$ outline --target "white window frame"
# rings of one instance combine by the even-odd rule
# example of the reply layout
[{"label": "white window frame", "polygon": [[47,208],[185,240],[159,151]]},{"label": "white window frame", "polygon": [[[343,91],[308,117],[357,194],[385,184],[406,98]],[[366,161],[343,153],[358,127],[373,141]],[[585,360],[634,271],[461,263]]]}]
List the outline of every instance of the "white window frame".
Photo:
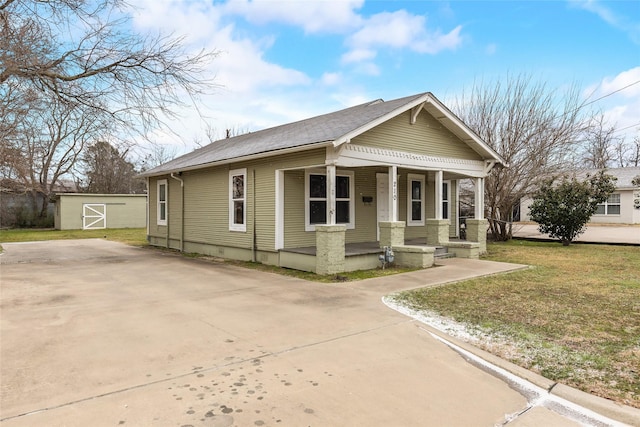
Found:
[{"label": "white window frame", "polygon": [[[406,222],[407,226],[425,226],[425,202],[426,180],[424,175],[412,174],[407,174],[407,220]],[[413,182],[419,182],[421,191],[420,190],[421,216],[421,220],[412,220],[413,202],[419,199],[413,199],[412,188],[413,190]]]},{"label": "white window frame", "polygon": [[[157,204],[156,208],[157,210],[157,225],[163,226],[167,226],[168,208],[168,183],[166,179],[162,179],[157,181],[157,194],[156,192]],[[161,201],[160,198],[160,186],[164,186],[165,190],[164,192],[165,200]],[[164,205],[164,220],[161,216],[161,205]]]},{"label": "white window frame", "polygon": [[451,180],[445,180],[442,182],[444,187],[446,186],[446,192],[443,187],[442,192],[442,211],[443,219],[450,220],[451,214]]},{"label": "white window frame", "polygon": [[[345,225],[347,229],[355,229],[355,186],[354,171],[336,171],[336,178],[340,176],[349,178],[349,198],[336,198],[336,202],[341,201],[349,201],[349,223],[335,223],[339,225]],[[312,200],[320,201],[324,200],[329,202],[325,194],[325,198],[310,198],[310,191],[309,187],[311,175],[322,175],[326,177],[326,170],[322,169],[309,169],[305,171],[305,231],[315,232],[315,224],[310,224],[310,212],[309,205]],[[327,218],[328,215],[325,215],[325,225]]]},{"label": "white window frame", "polygon": [[[595,215],[604,216],[620,216],[622,211],[621,210],[621,197],[620,193],[613,193],[608,196],[608,198],[604,202],[599,204],[598,208],[602,206],[604,207],[604,213],[598,213]],[[617,206],[619,211],[618,213],[609,213],[609,206]],[[612,202],[611,203],[609,199],[613,196],[617,196],[618,201],[616,203]]]},{"label": "white window frame", "polygon": [[[237,232],[246,232],[247,202],[247,168],[229,170],[229,230]],[[243,176],[243,190],[241,198],[234,198],[233,189],[233,178],[237,176]],[[234,211],[235,203],[241,201],[243,204],[243,224],[235,223],[235,213]]]}]

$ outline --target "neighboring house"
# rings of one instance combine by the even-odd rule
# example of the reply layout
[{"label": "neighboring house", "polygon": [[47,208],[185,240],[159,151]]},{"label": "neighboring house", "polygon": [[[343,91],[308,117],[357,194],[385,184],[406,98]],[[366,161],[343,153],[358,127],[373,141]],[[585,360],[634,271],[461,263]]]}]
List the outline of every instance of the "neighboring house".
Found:
[{"label": "neighboring house", "polygon": [[[604,169],[606,173],[617,178],[615,190],[604,203],[600,204],[597,211],[592,217],[590,223],[628,224],[640,224],[640,186],[632,183],[633,179],[640,176],[640,167],[627,167],[625,168],[612,168]],[[529,208],[533,200],[529,198],[521,200],[521,214],[520,219],[523,221],[531,221],[529,214]],[[577,179],[584,180],[588,176],[592,176],[600,171],[599,169],[591,169],[589,170],[581,170],[576,172]]]},{"label": "neighboring house", "polygon": [[55,213],[54,218],[55,228],[61,230],[76,229],[135,228],[141,228],[146,226],[147,221],[146,212],[147,196],[143,194],[103,194],[69,193],[55,195]]},{"label": "neighboring house", "polygon": [[[476,257],[486,250],[486,221],[484,217],[484,179],[494,166],[504,166],[504,160],[429,92],[390,101],[379,100],[297,122],[217,141],[144,173],[148,183],[148,239],[151,244],[227,258],[246,260],[326,274],[377,267],[381,246],[392,246],[397,263],[425,267],[432,265],[435,247],[440,246],[460,256]],[[458,236],[458,180],[475,179],[475,220],[467,220],[466,242],[450,240]]]}]

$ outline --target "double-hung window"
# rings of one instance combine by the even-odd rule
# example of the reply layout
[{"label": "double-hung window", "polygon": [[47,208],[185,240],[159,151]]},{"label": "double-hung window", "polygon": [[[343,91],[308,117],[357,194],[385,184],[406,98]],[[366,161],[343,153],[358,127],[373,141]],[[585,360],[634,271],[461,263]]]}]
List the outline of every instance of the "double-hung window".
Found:
[{"label": "double-hung window", "polygon": [[[327,224],[328,218],[327,179],[325,171],[307,171],[305,182],[305,231],[315,231],[315,225],[320,224]],[[355,221],[354,190],[354,173],[349,171],[336,173],[335,192],[336,201],[335,212],[336,224],[345,224],[349,230],[354,228]]]},{"label": "double-hung window", "polygon": [[407,181],[408,188],[407,207],[407,226],[423,226],[425,223],[425,179],[424,175],[408,174]]},{"label": "double-hung window", "polygon": [[450,215],[450,181],[443,181],[442,192],[442,216],[444,220],[449,219]]},{"label": "double-hung window", "polygon": [[163,180],[157,180],[157,225],[167,226],[167,179]]},{"label": "double-hung window", "polygon": [[620,193],[615,193],[610,195],[604,203],[598,205],[597,209],[595,214],[600,215],[620,215]]},{"label": "double-hung window", "polygon": [[246,169],[238,169],[229,171],[229,231],[235,231],[246,232]]}]

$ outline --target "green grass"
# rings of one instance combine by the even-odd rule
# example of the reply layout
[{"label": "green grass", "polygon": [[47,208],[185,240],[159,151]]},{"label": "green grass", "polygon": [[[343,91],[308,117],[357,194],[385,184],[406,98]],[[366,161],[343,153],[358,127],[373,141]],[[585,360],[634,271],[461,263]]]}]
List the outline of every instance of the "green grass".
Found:
[{"label": "green grass", "polygon": [[0,230],[0,243],[57,240],[96,238],[102,238],[131,245],[140,246],[144,246],[148,244],[146,238],[146,229],[142,228],[128,228],[126,229],[81,230],[63,230],[41,229],[20,229]]},{"label": "green grass", "polygon": [[415,309],[430,311],[452,318],[508,344],[490,350],[525,367],[538,372],[546,377],[631,406],[640,407],[640,248],[627,246],[587,245],[581,244],[564,247],[557,243],[513,241],[506,243],[489,244],[487,260],[529,264],[535,267],[510,274],[474,280],[438,288],[425,289],[402,293],[395,297],[398,301]]}]

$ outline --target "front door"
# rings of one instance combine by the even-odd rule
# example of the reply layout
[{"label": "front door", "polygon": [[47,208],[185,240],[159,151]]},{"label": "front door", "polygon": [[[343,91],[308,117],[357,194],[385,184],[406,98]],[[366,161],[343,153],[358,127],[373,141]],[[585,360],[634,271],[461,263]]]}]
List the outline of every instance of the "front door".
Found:
[{"label": "front door", "polygon": [[380,241],[380,232],[379,223],[382,221],[389,221],[389,174],[378,173],[376,174],[377,184],[377,191],[376,195],[377,205],[377,240]]},{"label": "front door", "polygon": [[96,229],[102,229],[106,228],[106,204],[83,204],[83,230]]}]

